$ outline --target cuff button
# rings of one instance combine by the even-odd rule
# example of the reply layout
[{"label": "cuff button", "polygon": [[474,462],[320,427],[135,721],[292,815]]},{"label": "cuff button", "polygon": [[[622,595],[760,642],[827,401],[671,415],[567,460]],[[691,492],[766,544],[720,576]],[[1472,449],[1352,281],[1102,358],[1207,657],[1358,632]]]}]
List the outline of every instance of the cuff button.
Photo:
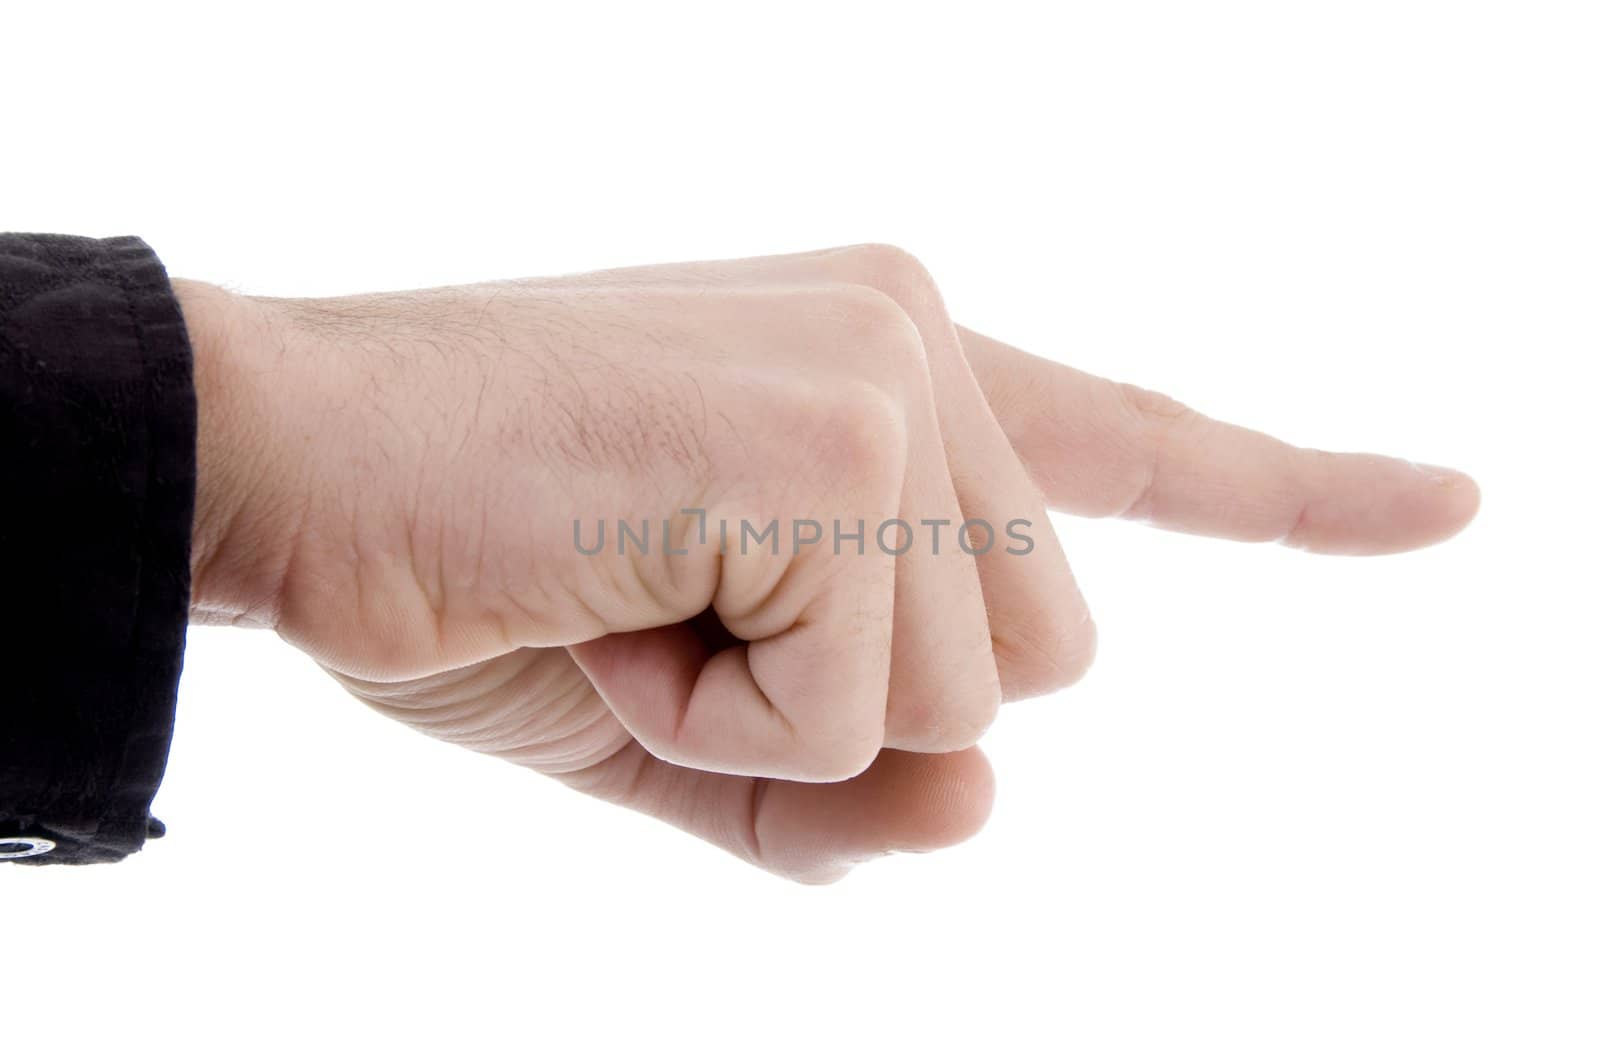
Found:
[{"label": "cuff button", "polygon": [[0,860],[11,860],[42,855],[55,849],[56,842],[43,838],[21,836],[17,837],[0,838]]}]

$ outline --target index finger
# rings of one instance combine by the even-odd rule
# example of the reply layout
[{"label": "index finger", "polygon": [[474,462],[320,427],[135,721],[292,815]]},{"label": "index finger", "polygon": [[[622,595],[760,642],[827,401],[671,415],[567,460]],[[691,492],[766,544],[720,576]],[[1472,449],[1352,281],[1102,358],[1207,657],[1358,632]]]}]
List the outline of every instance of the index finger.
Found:
[{"label": "index finger", "polygon": [[1001,426],[1052,508],[1087,516],[1116,516],[1144,520],[1171,530],[1249,541],[1274,541],[1320,553],[1375,554],[1415,549],[1444,540],[1468,524],[1480,505],[1477,485],[1464,472],[1371,454],[1337,453],[1295,447],[1259,432],[1210,419],[1161,394],[1094,376],[1030,354],[962,327],[962,346]]}]

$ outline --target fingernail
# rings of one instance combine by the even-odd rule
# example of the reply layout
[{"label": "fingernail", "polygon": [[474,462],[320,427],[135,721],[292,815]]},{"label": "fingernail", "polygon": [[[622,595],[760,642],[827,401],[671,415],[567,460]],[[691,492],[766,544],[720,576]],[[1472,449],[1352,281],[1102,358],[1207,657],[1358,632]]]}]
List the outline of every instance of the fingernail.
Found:
[{"label": "fingernail", "polygon": [[1452,487],[1457,486],[1469,479],[1461,471],[1442,466],[1419,463],[1412,463],[1417,471],[1427,477],[1432,484],[1442,487]]}]

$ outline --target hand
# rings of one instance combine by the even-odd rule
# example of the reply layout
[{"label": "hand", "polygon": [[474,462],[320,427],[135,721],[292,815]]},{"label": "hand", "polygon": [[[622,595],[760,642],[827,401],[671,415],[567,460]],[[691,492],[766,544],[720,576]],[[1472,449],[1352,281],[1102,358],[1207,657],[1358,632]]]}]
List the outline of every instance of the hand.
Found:
[{"label": "hand", "polygon": [[[201,465],[194,554],[195,619],[271,625],[369,704],[429,734],[514,761],[677,824],[771,870],[805,881],[827,881],[875,854],[946,846],[976,831],[988,813],[993,781],[975,743],[1003,700],[1054,690],[1080,677],[1093,653],[1094,629],[1043,507],[1071,512],[1141,517],[1173,529],[1351,553],[1409,549],[1445,538],[1472,518],[1478,494],[1466,476],[1385,458],[1304,451],[1197,416],[1167,399],[1035,358],[953,325],[928,274],[903,251],[868,246],[752,260],[674,265],[416,292],[316,300],[247,299],[194,283],[178,284],[197,350]],[[620,519],[652,538],[618,543]]]}]

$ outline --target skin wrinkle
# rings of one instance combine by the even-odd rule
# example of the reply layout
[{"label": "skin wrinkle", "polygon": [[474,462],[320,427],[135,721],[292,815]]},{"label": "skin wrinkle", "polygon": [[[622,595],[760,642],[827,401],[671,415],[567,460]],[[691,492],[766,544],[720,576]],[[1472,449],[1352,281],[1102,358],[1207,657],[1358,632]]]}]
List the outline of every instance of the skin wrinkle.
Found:
[{"label": "skin wrinkle", "polygon": [[[805,738],[804,732],[795,722],[774,700],[763,685],[754,663],[749,660],[750,650],[748,646],[741,649],[746,658],[747,665],[761,698],[761,705],[776,721],[783,729],[789,742],[796,745],[802,744]],[[790,628],[789,632],[797,632],[804,627],[804,618],[798,618]]]},{"label": "skin wrinkle", "polygon": [[1145,455],[1144,467],[1139,471],[1140,485],[1130,501],[1115,510],[1115,515],[1126,519],[1143,520],[1152,519],[1155,503],[1155,492],[1161,481],[1162,458],[1172,449],[1173,441],[1193,414],[1191,410],[1165,396],[1131,385],[1118,383],[1112,386],[1111,400],[1120,404],[1132,415],[1131,420],[1145,438],[1131,451]]},{"label": "skin wrinkle", "polygon": [[553,693],[546,691],[537,703],[551,712],[552,719],[542,725],[538,732],[539,740],[546,745],[555,745],[566,741],[586,731],[598,721],[610,720],[609,712],[598,697],[584,675],[571,660],[564,650],[550,650],[541,652],[551,655],[563,675],[559,689]]},{"label": "skin wrinkle", "polygon": [[760,828],[762,810],[768,794],[771,781],[764,778],[758,778],[751,781],[750,786],[749,802],[744,841],[747,851],[747,859],[758,865],[765,863]]},{"label": "skin wrinkle", "polygon": [[585,730],[601,733],[601,739],[577,749],[552,753],[547,747],[537,746],[485,752],[518,765],[547,774],[576,771],[609,758],[633,740],[612,718],[595,717]]},{"label": "skin wrinkle", "polygon": [[1300,545],[1297,540],[1300,531],[1307,522],[1309,503],[1302,501],[1297,508],[1287,530],[1282,535],[1275,537],[1275,541],[1286,546],[1296,547]]},{"label": "skin wrinkle", "polygon": [[523,666],[522,659],[515,655],[505,655],[476,665],[466,666],[445,673],[408,680],[390,681],[370,680],[329,670],[357,697],[384,702],[385,706],[399,715],[412,711],[425,712],[483,696],[506,685],[507,679],[503,672],[517,673]]},{"label": "skin wrinkle", "polygon": [[[616,804],[633,807],[641,807],[649,804],[642,789],[645,774],[654,762],[654,758],[636,739],[632,739],[611,756],[587,768],[557,774],[568,785]],[[619,766],[626,776],[625,780],[617,779]]]},{"label": "skin wrinkle", "polygon": [[[449,683],[434,690],[436,701],[406,708],[406,703],[379,686],[339,678],[361,700],[383,709],[406,724],[432,736],[453,741],[479,752],[525,762],[537,751],[551,752],[558,762],[572,755],[553,753],[573,739],[605,725],[607,716],[581,672],[571,665],[564,651],[538,651],[524,658],[507,676],[494,676],[492,685],[470,683],[478,670],[463,670],[469,682],[464,691]],[[493,696],[501,693],[543,707],[541,727],[530,735],[523,723],[508,722],[497,711]],[[611,745],[615,738],[606,735],[601,746]],[[407,700],[414,702],[424,694],[420,691]]]},{"label": "skin wrinkle", "polygon": [[[641,568],[642,553],[635,551],[630,543],[627,549],[628,571],[631,578],[632,585],[627,594],[619,594],[618,601],[628,601],[641,597],[647,600],[654,613],[664,616],[670,616],[682,611],[682,606],[670,597],[659,592],[656,582],[648,578]],[[622,541],[620,528],[618,534],[619,546]],[[646,529],[650,527],[647,518]]]},{"label": "skin wrinkle", "polygon": [[596,727],[609,729],[610,735],[608,741],[598,745],[592,750],[584,752],[581,756],[570,756],[558,762],[543,762],[536,767],[543,773],[559,777],[560,773],[578,773],[593,766],[605,763],[637,741],[613,719],[602,717],[596,719]]},{"label": "skin wrinkle", "polygon": [[285,562],[277,576],[275,591],[272,597],[270,610],[261,619],[264,624],[275,627],[279,624],[286,595],[286,588],[291,575],[295,570],[295,564],[301,553],[311,504],[309,498],[301,506],[287,537],[288,548]]},{"label": "skin wrinkle", "polygon": [[[531,735],[527,734],[528,722],[498,711],[499,706],[479,700],[464,707],[458,715],[428,719],[420,725],[423,731],[445,738],[479,752],[500,753],[507,749],[535,745],[550,746],[581,731],[590,722],[586,720],[565,735],[548,731],[592,696],[585,683],[574,683],[541,704],[542,714],[552,717]],[[519,691],[506,692],[518,701],[523,699]]]},{"label": "skin wrinkle", "polygon": [[706,505],[704,494],[694,496],[689,505],[679,507],[678,513],[668,519],[666,535],[676,550],[685,550],[684,554],[664,554],[663,568],[664,588],[663,593],[669,602],[689,602],[712,601],[716,587],[721,586],[723,560],[720,556],[713,558],[709,566],[709,579],[703,579],[690,584],[695,564],[691,545],[698,539],[699,523],[695,512],[704,512]]}]

